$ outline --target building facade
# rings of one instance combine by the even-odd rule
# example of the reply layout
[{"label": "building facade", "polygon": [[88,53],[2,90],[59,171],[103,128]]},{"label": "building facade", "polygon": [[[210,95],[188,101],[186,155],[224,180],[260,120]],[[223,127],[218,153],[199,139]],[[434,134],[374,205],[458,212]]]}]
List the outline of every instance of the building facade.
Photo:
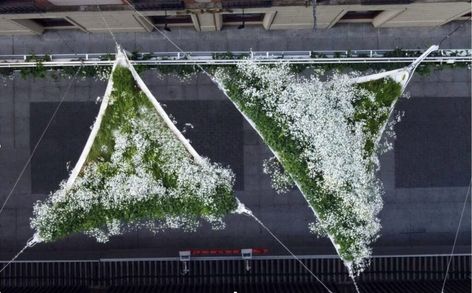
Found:
[{"label": "building facade", "polygon": [[[2,0],[0,4],[0,34],[41,34],[47,30],[66,30],[73,29],[91,33],[108,31],[107,25],[114,32],[148,32],[154,30],[153,25],[169,30],[173,27],[180,26],[192,27],[197,31],[219,31],[231,26],[242,28],[249,26],[261,26],[268,30],[314,28],[314,15],[316,15],[316,29],[328,29],[341,23],[371,23],[374,27],[439,26],[454,20],[468,19],[471,15],[471,2],[462,0],[458,1],[443,0],[301,0],[177,0]],[[138,9],[139,13],[132,8]]]}]

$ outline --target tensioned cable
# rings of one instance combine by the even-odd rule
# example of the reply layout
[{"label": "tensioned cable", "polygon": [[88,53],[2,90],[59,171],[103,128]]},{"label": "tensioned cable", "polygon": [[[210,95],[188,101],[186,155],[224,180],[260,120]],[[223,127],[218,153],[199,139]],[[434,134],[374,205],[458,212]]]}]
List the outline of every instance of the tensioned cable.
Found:
[{"label": "tensioned cable", "polygon": [[[453,244],[450,255],[449,255],[445,274],[441,290],[441,293],[444,293],[444,290],[447,282],[449,271],[457,241],[459,232],[466,206],[467,206],[467,202],[471,191],[472,177],[471,177],[466,195],[459,220],[454,239]],[[469,17],[469,18],[465,20],[459,25],[445,36],[438,44],[440,46],[444,41],[448,39],[461,28],[467,23],[472,20],[472,17]]]},{"label": "tensioned cable", "polygon": [[97,5],[96,5],[100,15],[104,23],[107,28],[108,31],[112,37],[115,43],[115,45],[119,45],[118,44],[117,40],[108,23],[106,20],[102,11],[99,4],[98,5],[98,0],[95,1]]},{"label": "tensioned cable", "polygon": [[[329,291],[327,292],[333,293],[308,267],[294,254],[290,251],[286,245],[271,232],[269,228],[262,223],[258,218],[252,215],[257,222],[262,225],[277,242],[283,246],[285,250],[286,250],[309,272],[321,285]],[[127,0],[122,0],[130,7],[140,16],[148,23],[158,31],[166,39],[176,48],[186,56],[189,56],[184,50],[173,41],[163,32],[155,25],[150,21],[140,12]],[[215,82],[213,78],[200,64],[196,64],[198,68],[200,68],[210,79],[214,84]],[[227,97],[226,93],[225,94]]]},{"label": "tensioned cable", "polygon": [[[181,52],[183,53],[186,58],[189,54],[186,52],[179,46],[167,36],[167,34],[162,31],[144,15],[140,12],[127,0],[122,0],[130,7],[149,24],[157,31],[168,41],[176,48]],[[211,76],[200,64],[196,64],[203,72],[209,76]]]},{"label": "tensioned cable", "polygon": [[[26,163],[20,173],[14,185],[0,209],[0,215],[5,207],[14,190],[22,177],[26,169],[30,163],[40,143],[44,137],[51,124],[63,103],[71,87],[79,72],[83,65],[81,64],[75,72],[58,105],[55,109],[45,128],[33,149]],[[0,274],[13,262],[28,248],[36,243],[30,244],[30,239],[25,246],[0,270]],[[105,18],[98,4],[97,7],[104,22],[116,45],[118,44],[114,35],[105,19]],[[60,35],[61,40],[63,40]]]},{"label": "tensioned cable", "polygon": [[[19,182],[31,160],[39,144],[43,138],[59,109],[63,102],[65,98],[65,94],[61,100],[58,106],[53,113],[46,127],[40,137],[40,138],[34,148],[28,160],[19,175],[13,187],[7,196],[5,200],[0,209],[0,216],[6,205],[14,190]],[[73,81],[78,74],[82,66],[81,64],[78,69],[75,73],[68,88],[67,87],[66,93],[68,92]],[[69,48],[71,48],[70,46],[58,32],[57,34],[63,43]],[[77,55],[77,53],[74,54]]]},{"label": "tensioned cable", "polygon": [[[446,271],[443,282],[441,290],[441,293],[444,293],[444,291],[448,277],[448,275],[457,240],[464,212],[467,205],[467,200],[468,200],[471,189],[472,177],[470,182],[469,180],[469,184],[467,193],[464,201],[463,206],[456,231],[451,252],[449,256]],[[462,22],[459,26],[458,24],[455,29],[448,33],[438,42],[438,46],[442,46],[441,45],[444,41],[448,39],[461,28],[467,23],[472,20],[472,16]],[[434,28],[433,30],[437,29],[438,28]]]},{"label": "tensioned cable", "polygon": [[28,240],[26,245],[4,266],[0,269],[0,274],[12,263],[22,254],[25,250],[35,244],[30,245],[30,243],[33,239],[33,237]]},{"label": "tensioned cable", "polygon": [[260,226],[264,228],[275,240],[297,261],[301,264],[301,266],[309,272],[328,292],[333,293],[324,283],[321,279],[314,274],[303,262],[272,232],[264,223],[251,212],[249,213],[247,212],[243,214],[245,214],[253,218],[256,222],[260,224]]},{"label": "tensioned cable", "polygon": [[76,71],[66,90],[62,96],[60,101],[49,120],[45,128],[41,134],[30,155],[27,161],[22,169],[13,186],[7,196],[0,209],[0,216],[3,211],[7,203],[14,191],[31,161],[38,147],[41,142],[59,110],[63,103],[65,98],[69,91],[82,66],[81,64]]},{"label": "tensioned cable", "polygon": [[71,45],[69,45],[69,43],[65,41],[65,40],[61,35],[59,30],[54,31],[56,34],[69,49],[69,51],[70,49],[72,53],[73,51],[76,56],[77,56],[77,53]]},{"label": "tensioned cable", "polygon": [[[128,6],[132,8],[136,13],[142,17],[144,21],[145,21],[153,27],[166,39],[176,48],[184,54],[184,56],[189,56],[184,50],[168,37],[168,35],[163,32],[155,25],[150,21],[140,12],[127,0],[123,1],[128,4]],[[309,269],[281,242],[265,225],[263,225],[256,217],[256,219],[278,242],[302,264],[305,269]],[[450,37],[456,32],[463,26],[467,23],[468,19],[462,23],[462,24],[458,26],[452,31],[445,36],[439,43],[440,46],[444,41]],[[211,76],[201,65],[197,64],[197,65],[205,74],[209,76],[212,81],[214,80]],[[462,222],[462,214],[460,220]],[[358,290],[356,283],[356,290]],[[456,240],[457,238],[457,232],[456,234]],[[468,199],[468,193],[467,196]],[[455,242],[454,245],[455,247]],[[449,269],[449,264],[448,267]]]},{"label": "tensioned cable", "polygon": [[[439,47],[443,42],[449,38],[455,33],[468,22],[472,20],[472,17],[466,19],[461,21],[456,21],[459,22],[463,22],[458,25],[451,31],[444,36],[438,43],[437,43]],[[425,30],[425,34],[428,35],[429,35],[445,25],[444,23],[443,25],[431,27],[431,28]]]},{"label": "tensioned cable", "polygon": [[[55,109],[48,122],[40,137],[34,147],[28,159],[16,180],[13,186],[0,209],[0,216],[7,203],[16,187],[23,175],[26,169],[30,163],[38,147],[45,135],[55,117],[62,105],[69,91],[79,72],[83,65],[80,65],[77,69],[75,73],[69,83],[59,103]],[[31,243],[32,237],[27,242],[27,243],[5,266],[0,269],[0,274],[13,262],[28,248],[33,246],[36,243]]]},{"label": "tensioned cable", "polygon": [[[74,54],[77,56],[77,52],[75,52],[73,51],[76,51],[71,47],[73,46],[70,46],[68,42],[66,42],[64,38],[63,38],[59,32],[59,30],[54,30],[55,34],[60,38],[64,45],[66,45],[70,51],[75,53]],[[40,12],[39,15],[41,16],[43,16],[48,17],[44,14],[46,13]]]},{"label": "tensioned cable", "polygon": [[[73,82],[82,68],[82,65],[80,65],[75,73],[58,105],[52,115],[35,146],[28,159],[25,165],[19,175],[14,185],[10,191],[0,209],[0,216],[3,211],[8,201],[12,195],[17,185],[21,179],[27,167],[30,163],[35,153],[37,148],[42,140],[60,108],[65,99],[66,96]],[[28,248],[33,246],[36,243],[31,243],[32,237],[27,242],[26,246],[21,249],[7,264],[0,269],[0,274],[13,262]],[[57,31],[56,33],[61,40],[69,49],[73,49],[72,48]],[[77,52],[73,53],[77,56]]]},{"label": "tensioned cable", "polygon": [[464,213],[470,193],[471,189],[472,177],[471,177],[468,188],[467,192],[463,205],[458,225],[456,231],[452,249],[448,260],[446,271],[443,282],[442,286],[441,293],[444,293],[444,291],[448,277],[448,274],[452,260],[453,255],[457,241],[458,236],[463,217]]},{"label": "tensioned cable", "polygon": [[438,44],[439,47],[443,42],[449,38],[462,27],[468,22],[472,20],[472,17],[467,18],[469,19],[464,20],[462,24],[458,25],[455,29],[448,33]]}]

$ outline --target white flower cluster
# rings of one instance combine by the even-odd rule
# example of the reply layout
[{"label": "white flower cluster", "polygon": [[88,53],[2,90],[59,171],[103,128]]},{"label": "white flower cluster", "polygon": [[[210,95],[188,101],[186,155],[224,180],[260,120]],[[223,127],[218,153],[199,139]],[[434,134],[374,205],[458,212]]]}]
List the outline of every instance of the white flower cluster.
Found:
[{"label": "white flower cluster", "polygon": [[294,183],[292,179],[289,174],[285,173],[281,165],[275,157],[272,157],[263,161],[263,173],[270,175],[272,188],[279,194],[287,193],[289,191],[294,187]]},{"label": "white flower cluster", "polygon": [[2,81],[3,86],[8,86],[8,82],[14,80],[15,76],[15,72],[13,71],[7,75],[1,74],[0,73],[0,78]]},{"label": "white flower cluster", "polygon": [[393,150],[393,142],[396,138],[396,134],[394,130],[394,126],[401,121],[406,112],[402,111],[397,111],[392,119],[387,122],[384,132],[384,138],[380,141],[379,148],[379,154],[383,154],[391,150]]},{"label": "white flower cluster", "polygon": [[308,224],[309,231],[314,234],[318,237],[320,238],[323,237],[328,237],[327,231],[324,230],[322,226],[314,222],[312,222]]},{"label": "white flower cluster", "polygon": [[[274,119],[280,128],[285,129],[285,136],[297,142],[301,155],[300,160],[306,162],[310,178],[319,184],[325,192],[337,198],[341,203],[341,208],[331,213],[314,209],[317,216],[322,215],[318,222],[319,227],[311,230],[327,232],[339,252],[338,235],[355,240],[340,257],[347,256],[344,260],[357,271],[361,271],[365,261],[371,254],[370,244],[376,239],[381,227],[377,216],[382,208],[382,186],[375,173],[378,168],[377,152],[380,145],[374,145],[375,151],[370,153],[365,151],[365,146],[368,139],[378,142],[377,137],[370,137],[364,132],[365,122],[360,121],[352,122],[356,111],[355,102],[362,98],[367,98],[374,102],[375,95],[352,84],[350,75],[334,73],[327,81],[321,81],[318,76],[301,77],[291,72],[288,65],[262,66],[249,60],[237,66],[237,72],[241,78],[234,79],[228,72],[222,69],[217,72],[216,77],[220,84],[234,84],[241,91],[245,106],[261,105],[265,115]],[[380,110],[384,113],[389,113],[390,107],[385,107]]]},{"label": "white flower cluster", "polygon": [[[139,113],[130,118],[124,125],[112,131],[114,146],[109,160],[104,159],[109,148],[104,146],[99,146],[104,155],[96,160],[87,162],[71,189],[66,191],[63,182],[60,189],[53,193],[47,201],[35,205],[31,226],[43,241],[50,241],[64,236],[63,231],[71,222],[78,221],[85,224],[90,218],[105,213],[105,219],[99,227],[92,224],[83,231],[103,242],[107,241],[110,236],[122,234],[125,223],[120,220],[140,221],[153,219],[136,219],[128,213],[134,212],[127,207],[137,206],[141,203],[160,206],[171,203],[170,207],[156,207],[160,211],[155,218],[164,223],[167,228],[195,227],[198,222],[194,218],[199,215],[209,219],[211,223],[220,223],[222,217],[216,202],[221,188],[231,191],[234,181],[234,176],[231,170],[211,163],[205,158],[201,164],[196,163],[181,143],[152,108],[143,106],[139,109]],[[204,213],[200,214],[180,208],[188,201],[195,202],[204,207]],[[78,219],[70,219],[71,215],[76,215]]]}]

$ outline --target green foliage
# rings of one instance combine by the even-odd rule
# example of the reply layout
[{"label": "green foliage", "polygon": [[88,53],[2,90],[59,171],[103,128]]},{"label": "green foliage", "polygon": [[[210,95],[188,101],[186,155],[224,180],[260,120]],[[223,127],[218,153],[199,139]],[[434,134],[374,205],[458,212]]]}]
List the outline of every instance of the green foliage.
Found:
[{"label": "green foliage", "polygon": [[36,62],[36,66],[34,67],[29,67],[21,68],[20,71],[21,76],[25,79],[28,77],[39,78],[45,78],[46,76],[47,69],[44,67],[43,62],[52,60],[51,59],[49,55],[47,55],[47,54],[41,57],[35,55],[35,54],[31,54],[33,55],[28,56],[25,61],[28,62]]},{"label": "green foliage", "polygon": [[11,77],[14,75],[14,70],[13,68],[1,67],[0,70],[0,75],[6,77],[10,78]]},{"label": "green foliage", "polygon": [[100,60],[102,61],[106,61],[115,60],[115,56],[113,54],[107,53],[107,54],[100,56]]},{"label": "green foliage", "polygon": [[[347,212],[339,198],[327,192],[321,188],[322,177],[320,176],[315,180],[309,177],[309,172],[307,164],[302,158],[301,153],[302,149],[296,141],[286,135],[286,130],[277,123],[274,117],[267,116],[261,104],[254,102],[246,103],[247,99],[234,81],[245,77],[235,68],[229,68],[225,71],[230,77],[224,81],[224,85],[230,99],[238,105],[239,109],[253,121],[264,140],[278,155],[280,161],[286,172],[290,174],[320,218],[325,219],[329,215],[335,214],[340,221],[341,226],[363,225],[366,223],[352,223],[353,218],[345,215]],[[361,100],[358,106],[359,110],[373,111],[371,116],[357,116],[355,120],[363,120],[367,122],[366,132],[373,135],[377,134],[380,127],[389,117],[379,110],[383,106],[391,105],[400,94],[400,88],[398,84],[389,80],[382,80],[362,84],[358,86],[376,93],[375,102],[370,102],[367,97]],[[353,256],[348,254],[348,249],[357,241],[349,235],[345,235],[339,232],[345,229],[340,228],[327,231],[339,245],[339,252],[343,259],[347,261],[353,260]],[[264,88],[260,80],[254,79],[250,82],[256,88]],[[366,146],[371,152],[372,147]]]},{"label": "green foliage", "polygon": [[422,54],[421,51],[407,51],[400,48],[397,48],[393,50],[384,54],[384,57],[418,57]]},{"label": "green foliage", "polygon": [[[114,142],[112,132],[116,129],[124,124],[128,118],[139,114],[137,110],[140,106],[153,107],[147,98],[140,90],[135,83],[133,78],[129,70],[123,67],[118,66],[115,70],[112,78],[114,86],[111,96],[113,103],[109,104],[103,117],[100,129],[87,159],[89,161],[94,161],[98,159],[108,161],[113,151]],[[107,146],[107,151],[102,151],[101,146]]]},{"label": "green foliage", "polygon": [[[163,220],[169,217],[182,217],[196,221],[203,216],[209,216],[222,217],[235,209],[237,205],[234,196],[233,191],[224,184],[219,184],[216,193],[208,195],[214,199],[214,203],[210,206],[202,201],[201,197],[192,195],[190,190],[184,191],[182,195],[170,192],[177,186],[177,179],[176,174],[162,168],[160,153],[161,145],[151,141],[151,146],[144,155],[144,161],[146,166],[151,172],[156,181],[161,181],[166,190],[166,194],[156,194],[143,201],[133,201],[127,204],[107,209],[96,200],[90,209],[71,209],[67,207],[74,204],[74,199],[72,195],[59,204],[52,204],[48,213],[62,215],[45,227],[43,221],[41,229],[47,230],[48,236],[46,241],[54,241],[65,237],[73,233],[87,231],[105,226],[114,218],[126,223],[149,220]],[[113,89],[108,106],[103,117],[99,130],[85,163],[84,168],[89,164],[98,162],[98,170],[95,176],[99,182],[92,186],[84,186],[90,192],[90,196],[102,196],[100,192],[105,184],[107,179],[117,172],[110,163],[115,144],[113,132],[118,129],[131,133],[131,125],[130,120],[137,117],[147,118],[138,110],[143,107],[154,109],[154,107],[135,82],[130,71],[126,68],[118,66],[115,70],[113,76]],[[134,149],[128,149],[124,156],[126,160],[132,161]]]},{"label": "green foliage", "polygon": [[160,74],[170,74],[179,76],[184,77],[198,73],[201,71],[199,67],[195,65],[159,65],[151,67],[156,69]]},{"label": "green foliage", "polygon": [[362,121],[366,124],[364,131],[368,136],[369,138],[365,146],[366,156],[370,156],[375,150],[375,141],[382,127],[386,122],[390,114],[383,109],[389,109],[396,100],[401,94],[401,85],[390,79],[382,79],[368,82],[357,85],[360,88],[367,90],[372,93],[376,93],[374,102],[367,98],[363,98],[356,102],[356,114],[353,121]]},{"label": "green foliage", "polygon": [[251,55],[249,54],[240,54],[236,55],[229,51],[228,52],[222,53],[214,53],[212,56],[213,59],[218,60],[226,60],[243,59],[247,58]]},{"label": "green foliage", "polygon": [[[319,64],[292,64],[291,67],[294,72],[299,73],[307,69],[317,69],[347,71],[388,70],[404,67],[407,63],[397,62],[395,63],[353,63],[349,64],[345,63]],[[47,70],[42,63],[45,61],[50,61],[50,55],[45,55],[41,57],[32,54],[27,57],[27,61],[37,61],[37,67],[25,68],[20,69],[21,76],[25,79],[29,77],[38,78],[44,78],[48,76],[46,72],[50,71],[53,78],[61,76],[73,76],[76,69],[73,67],[55,67]],[[151,70],[156,70],[162,74],[170,74],[185,77],[201,72],[200,67],[195,65],[138,65],[134,67],[139,73]],[[451,68],[467,68],[471,64],[466,62],[450,63],[421,63],[417,69],[416,72],[422,76],[428,75],[435,71]],[[101,76],[108,67],[100,66],[84,66],[78,73],[78,77],[94,77]],[[421,51],[408,51],[398,48],[384,54],[385,57],[417,57],[421,55]],[[248,58],[249,54],[235,55],[230,51],[223,53],[215,53],[212,57],[217,60],[240,59]],[[130,60],[149,60],[156,57],[149,53],[144,54],[133,51],[130,56]],[[335,52],[335,57],[350,57],[354,56],[351,50]],[[311,52],[311,58],[315,59],[326,58],[328,57],[325,53]],[[230,67],[233,65],[212,65],[210,66],[202,66],[208,71],[212,71],[216,67]],[[114,60],[114,55],[110,54],[101,55],[99,60]],[[7,76],[11,75],[10,71],[0,70],[0,75]],[[357,53],[356,57],[369,57],[364,53]],[[436,56],[438,52],[433,52],[430,56]],[[451,53],[451,56],[455,56],[459,53]]]}]

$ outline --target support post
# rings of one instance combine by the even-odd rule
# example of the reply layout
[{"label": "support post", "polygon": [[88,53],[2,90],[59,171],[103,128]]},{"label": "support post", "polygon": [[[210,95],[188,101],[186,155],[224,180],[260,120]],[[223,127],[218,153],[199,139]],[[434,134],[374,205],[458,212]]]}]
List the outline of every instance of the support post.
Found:
[{"label": "support post", "polygon": [[265,13],[263,20],[263,26],[266,30],[270,30],[271,27],[273,22],[274,22],[275,16],[276,18],[277,11],[273,11]]},{"label": "support post", "polygon": [[252,254],[253,250],[251,249],[241,249],[242,260],[243,259],[245,263],[245,269],[246,271],[250,271],[251,269],[250,261],[252,260]]},{"label": "support post", "polygon": [[179,255],[180,261],[181,262],[183,266],[181,271],[182,275],[187,275],[190,271],[189,264],[188,266],[191,256],[191,252],[189,251],[179,251]]}]

